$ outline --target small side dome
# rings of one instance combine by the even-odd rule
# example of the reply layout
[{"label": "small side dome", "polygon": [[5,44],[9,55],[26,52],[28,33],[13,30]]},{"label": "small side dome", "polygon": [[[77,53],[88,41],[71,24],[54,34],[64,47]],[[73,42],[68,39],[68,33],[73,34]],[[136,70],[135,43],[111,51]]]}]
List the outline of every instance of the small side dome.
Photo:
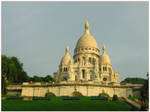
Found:
[{"label": "small side dome", "polygon": [[62,57],[60,65],[67,65],[72,64],[72,59],[70,55],[69,54],[69,47],[66,47],[66,52],[64,56]]},{"label": "small side dome", "polygon": [[100,64],[102,65],[103,64],[107,64],[112,65],[111,62],[110,58],[106,53],[106,46],[104,45],[102,49],[103,49],[103,53],[100,57]]}]

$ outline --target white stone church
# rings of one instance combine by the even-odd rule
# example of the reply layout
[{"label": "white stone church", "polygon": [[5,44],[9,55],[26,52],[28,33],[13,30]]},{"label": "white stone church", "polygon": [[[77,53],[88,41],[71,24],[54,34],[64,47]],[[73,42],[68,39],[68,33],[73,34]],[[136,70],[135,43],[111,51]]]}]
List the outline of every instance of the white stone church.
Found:
[{"label": "white stone church", "polygon": [[74,50],[74,52],[73,61],[69,53],[69,47],[66,48],[66,50],[65,54],[62,58],[59,67],[58,71],[54,73],[54,77],[56,78],[56,82],[44,82],[46,83],[37,82],[33,83],[25,82],[22,85],[18,86],[20,87],[11,85],[7,87],[7,90],[9,94],[21,94],[21,96],[26,97],[45,97],[47,93],[50,93],[56,96],[75,96],[77,92],[84,96],[99,96],[99,95],[104,93],[110,96],[111,97],[113,97],[113,95],[117,95],[119,97],[124,97],[126,98],[130,96],[141,96],[140,92],[141,88],[144,85],[140,84],[121,84],[119,80],[119,72],[112,69],[112,64],[110,59],[106,52],[106,47],[104,46],[102,47],[103,51],[101,54],[97,43],[93,36],[90,34],[89,30],[89,26],[88,22],[86,22],[85,27],[85,32],[78,41]]},{"label": "white stone church", "polygon": [[100,83],[119,83],[119,72],[112,69],[112,66],[110,58],[107,54],[106,51],[106,46],[104,46],[102,47],[103,51],[101,55],[100,50],[96,41],[92,35],[91,36],[89,29],[89,25],[87,21],[85,24],[85,32],[79,39],[74,50],[74,52],[73,61],[69,53],[69,47],[66,47],[66,51],[64,56],[62,58],[59,67],[58,71],[54,73],[54,76],[58,82],[65,81],[96,81]]}]

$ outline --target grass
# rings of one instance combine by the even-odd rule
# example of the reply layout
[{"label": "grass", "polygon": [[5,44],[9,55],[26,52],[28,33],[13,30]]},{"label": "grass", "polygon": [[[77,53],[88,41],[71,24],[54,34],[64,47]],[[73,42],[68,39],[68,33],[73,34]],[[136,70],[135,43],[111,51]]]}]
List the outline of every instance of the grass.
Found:
[{"label": "grass", "polygon": [[5,111],[51,111],[68,111],[66,110],[71,111],[99,111],[97,110],[106,111],[113,111],[111,110],[118,111],[127,111],[131,110],[131,107],[125,103],[121,101],[112,101],[94,100],[90,100],[90,97],[80,97],[80,100],[70,101],[72,100],[62,100],[62,97],[51,97],[51,99],[50,101],[44,100],[31,100],[27,101],[13,100],[2,100],[2,110]]}]

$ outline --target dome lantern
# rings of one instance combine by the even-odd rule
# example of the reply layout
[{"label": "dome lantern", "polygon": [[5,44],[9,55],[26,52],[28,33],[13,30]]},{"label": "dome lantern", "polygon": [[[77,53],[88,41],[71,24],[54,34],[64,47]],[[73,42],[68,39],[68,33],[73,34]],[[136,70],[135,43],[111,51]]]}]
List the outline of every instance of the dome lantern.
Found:
[{"label": "dome lantern", "polygon": [[85,33],[89,34],[89,26],[88,21],[86,21],[85,26]]},{"label": "dome lantern", "polygon": [[101,48],[103,49],[103,53],[107,52],[106,51],[106,46],[105,45]]},{"label": "dome lantern", "polygon": [[66,54],[69,54],[69,46],[67,46],[66,49]]}]

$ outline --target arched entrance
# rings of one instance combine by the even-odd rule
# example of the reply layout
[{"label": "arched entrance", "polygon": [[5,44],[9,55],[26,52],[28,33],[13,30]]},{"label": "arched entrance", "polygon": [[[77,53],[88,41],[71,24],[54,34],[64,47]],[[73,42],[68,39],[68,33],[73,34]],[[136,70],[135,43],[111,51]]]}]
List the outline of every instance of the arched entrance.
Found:
[{"label": "arched entrance", "polygon": [[55,94],[51,92],[48,92],[44,95],[47,96],[57,96]]},{"label": "arched entrance", "polygon": [[106,93],[101,93],[97,96],[101,96],[109,98],[110,96]]},{"label": "arched entrance", "polygon": [[70,96],[83,96],[80,92],[76,91],[73,92],[73,94],[72,92]]},{"label": "arched entrance", "polygon": [[77,75],[75,75],[75,81],[77,81]]}]

